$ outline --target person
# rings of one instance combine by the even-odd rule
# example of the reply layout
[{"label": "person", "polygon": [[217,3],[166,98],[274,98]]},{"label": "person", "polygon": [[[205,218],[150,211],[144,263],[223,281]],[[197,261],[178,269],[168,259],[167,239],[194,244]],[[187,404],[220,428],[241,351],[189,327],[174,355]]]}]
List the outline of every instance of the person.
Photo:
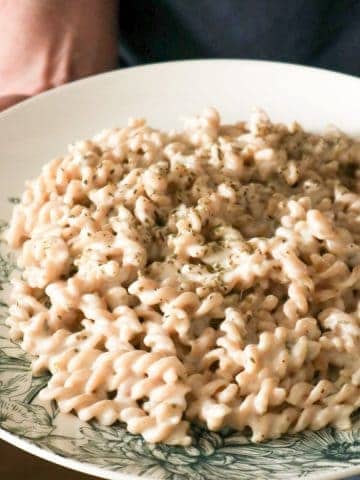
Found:
[{"label": "person", "polygon": [[116,68],[118,64],[118,0],[0,0],[0,110],[6,108],[20,100],[71,81]]},{"label": "person", "polygon": [[248,58],[274,60],[318,66],[356,75],[360,75],[360,1],[351,0],[119,0],[0,0],[0,110],[20,100],[70,81],[123,66],[135,65],[143,63],[194,58]]}]

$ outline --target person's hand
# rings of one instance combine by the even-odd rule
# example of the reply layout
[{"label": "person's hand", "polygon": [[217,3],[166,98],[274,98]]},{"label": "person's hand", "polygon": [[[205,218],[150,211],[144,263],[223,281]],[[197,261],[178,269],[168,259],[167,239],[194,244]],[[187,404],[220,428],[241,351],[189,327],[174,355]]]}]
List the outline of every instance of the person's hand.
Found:
[{"label": "person's hand", "polygon": [[10,96],[6,96],[0,97],[0,113],[3,109],[4,110],[29,97],[25,96],[26,95],[8,95]]},{"label": "person's hand", "polygon": [[118,0],[23,0],[19,1],[7,0],[0,0],[0,29],[1,33],[0,52],[0,111],[27,97],[76,79],[113,69],[118,65],[118,20],[117,16]]}]

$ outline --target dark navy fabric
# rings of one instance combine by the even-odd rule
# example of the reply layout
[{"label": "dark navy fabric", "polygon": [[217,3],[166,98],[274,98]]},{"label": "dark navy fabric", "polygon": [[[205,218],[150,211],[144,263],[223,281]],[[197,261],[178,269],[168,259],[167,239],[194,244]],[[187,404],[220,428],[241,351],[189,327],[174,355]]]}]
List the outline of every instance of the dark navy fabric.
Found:
[{"label": "dark navy fabric", "polygon": [[127,65],[133,65],[153,62],[194,58],[247,58],[273,60],[297,63],[327,68],[350,74],[360,75],[360,0],[349,0],[120,0],[121,59]]}]

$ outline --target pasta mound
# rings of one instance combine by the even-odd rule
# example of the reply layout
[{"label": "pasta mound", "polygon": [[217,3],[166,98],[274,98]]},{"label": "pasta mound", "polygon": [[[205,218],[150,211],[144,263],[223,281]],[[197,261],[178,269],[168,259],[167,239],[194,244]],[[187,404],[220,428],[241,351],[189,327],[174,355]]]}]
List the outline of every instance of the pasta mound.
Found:
[{"label": "pasta mound", "polygon": [[84,422],[94,418],[104,426],[123,421],[129,432],[142,435],[147,441],[181,445],[190,444],[189,423],[204,422],[211,431],[227,426],[240,430],[251,429],[254,443],[305,429],[319,429],[329,424],[341,429],[351,428],[351,415],[360,405],[360,143],[335,130],[321,136],[306,132],[297,124],[273,124],[261,110],[254,113],[249,121],[221,126],[218,111],[208,108],[201,116],[188,120],[182,132],[163,132],[149,127],[144,120],[130,120],[127,127],[105,130],[91,139],[70,145],[67,154],[46,164],[38,178],[27,183],[20,203],[15,206],[7,237],[10,247],[19,250],[18,263],[22,270],[21,278],[13,280],[12,303],[7,321],[12,339],[33,356],[33,373],[49,370],[53,377],[40,395],[41,400],[56,400],[61,412],[75,412]]}]

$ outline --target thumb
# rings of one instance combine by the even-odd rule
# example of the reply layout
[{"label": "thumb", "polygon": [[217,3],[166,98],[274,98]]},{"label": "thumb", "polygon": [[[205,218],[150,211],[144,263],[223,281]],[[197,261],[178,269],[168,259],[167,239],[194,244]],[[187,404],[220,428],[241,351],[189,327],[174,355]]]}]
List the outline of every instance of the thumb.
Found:
[{"label": "thumb", "polygon": [[19,102],[29,97],[25,95],[8,95],[6,96],[0,96],[0,112],[14,105]]}]

